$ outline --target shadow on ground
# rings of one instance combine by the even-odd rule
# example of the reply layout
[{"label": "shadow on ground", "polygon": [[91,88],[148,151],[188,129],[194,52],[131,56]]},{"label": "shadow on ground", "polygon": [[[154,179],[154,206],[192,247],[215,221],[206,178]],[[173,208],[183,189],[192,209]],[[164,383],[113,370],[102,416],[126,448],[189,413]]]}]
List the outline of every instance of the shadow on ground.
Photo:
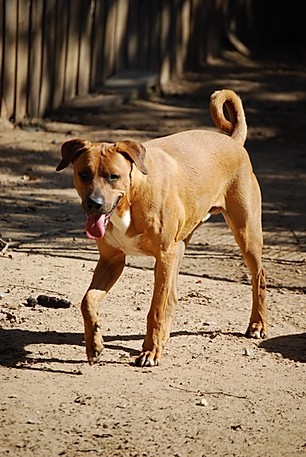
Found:
[{"label": "shadow on ground", "polygon": [[281,354],[284,358],[292,360],[298,362],[306,363],[306,333],[297,334],[285,335],[265,340],[260,343],[259,347],[264,349],[268,352]]}]

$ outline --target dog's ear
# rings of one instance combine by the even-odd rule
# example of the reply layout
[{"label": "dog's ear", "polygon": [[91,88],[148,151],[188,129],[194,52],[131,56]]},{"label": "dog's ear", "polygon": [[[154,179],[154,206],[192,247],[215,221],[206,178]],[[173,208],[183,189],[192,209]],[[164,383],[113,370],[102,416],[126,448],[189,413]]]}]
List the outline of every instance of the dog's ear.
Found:
[{"label": "dog's ear", "polygon": [[62,145],[61,150],[62,159],[61,161],[56,168],[56,171],[60,171],[64,169],[79,156],[89,144],[89,142],[78,139],[74,139],[72,140],[67,141]]},{"label": "dog's ear", "polygon": [[113,150],[127,156],[145,176],[149,173],[144,163],[144,160],[146,152],[145,148],[142,144],[134,142],[129,140],[124,140],[126,141],[119,142],[118,141],[112,149]]}]

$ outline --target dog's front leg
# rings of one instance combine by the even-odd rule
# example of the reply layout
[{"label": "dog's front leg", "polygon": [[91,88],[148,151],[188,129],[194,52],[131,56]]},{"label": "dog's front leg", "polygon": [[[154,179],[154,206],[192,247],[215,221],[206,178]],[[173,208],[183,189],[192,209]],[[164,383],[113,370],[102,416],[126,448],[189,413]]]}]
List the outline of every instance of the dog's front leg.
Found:
[{"label": "dog's front leg", "polygon": [[[173,275],[177,274],[178,267],[177,252],[177,244],[161,254],[156,258],[155,271],[155,280],[154,291],[151,306],[147,318],[147,330],[142,351],[136,360],[136,365],[141,366],[157,366],[160,362],[165,341],[169,335],[170,331],[165,328],[167,311],[166,311],[169,295],[176,296],[176,291],[173,295],[172,288],[177,283],[173,279]],[[173,313],[169,310],[171,315]]]},{"label": "dog's front leg", "polygon": [[109,290],[117,280],[121,274],[125,264],[125,255],[121,253],[110,258],[104,258],[100,257],[100,259],[95,270],[92,282],[82,301],[81,308],[84,321],[86,350],[88,361],[90,365],[98,361],[103,348],[103,340],[101,334],[98,316],[98,306],[101,301]]}]

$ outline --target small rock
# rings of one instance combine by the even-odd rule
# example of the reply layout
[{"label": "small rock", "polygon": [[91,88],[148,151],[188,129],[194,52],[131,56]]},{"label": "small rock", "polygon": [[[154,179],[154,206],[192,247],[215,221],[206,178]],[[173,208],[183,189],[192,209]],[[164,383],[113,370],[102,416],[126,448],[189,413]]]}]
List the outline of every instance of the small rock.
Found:
[{"label": "small rock", "polygon": [[244,355],[247,356],[252,356],[253,355],[253,351],[247,348],[244,350]]},{"label": "small rock", "polygon": [[38,422],[34,419],[28,419],[26,423],[32,425],[34,425]]},{"label": "small rock", "polygon": [[88,405],[91,400],[92,400],[92,396],[88,395],[79,395],[79,396],[75,398],[74,403],[76,403],[82,405]]},{"label": "small rock", "polygon": [[235,425],[237,424],[233,425],[231,425],[231,429],[235,431],[242,430],[242,425],[240,424]]},{"label": "small rock", "polygon": [[27,174],[24,175],[20,178],[25,181],[29,181],[30,179],[29,175],[25,175]]},{"label": "small rock", "polygon": [[127,405],[124,403],[116,405],[117,408],[122,409],[126,409]]},{"label": "small rock", "polygon": [[259,411],[255,409],[253,411],[252,409],[252,414],[255,415],[260,415],[260,411]]},{"label": "small rock", "polygon": [[203,406],[207,407],[209,404],[208,400],[204,398],[201,398],[197,404],[199,406]]},{"label": "small rock", "polygon": [[205,321],[204,323],[203,321],[203,326],[214,326],[218,323],[217,322],[213,321]]}]

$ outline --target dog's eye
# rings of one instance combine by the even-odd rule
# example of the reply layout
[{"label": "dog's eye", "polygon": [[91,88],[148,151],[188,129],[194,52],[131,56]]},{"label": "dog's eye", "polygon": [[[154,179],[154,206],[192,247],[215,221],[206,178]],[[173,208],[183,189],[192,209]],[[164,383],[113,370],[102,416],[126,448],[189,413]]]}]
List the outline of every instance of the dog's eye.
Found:
[{"label": "dog's eye", "polygon": [[112,173],[114,174],[110,174],[108,177],[108,181],[110,182],[114,182],[118,180],[119,180],[120,176],[118,174]]},{"label": "dog's eye", "polygon": [[90,180],[91,176],[90,172],[88,171],[81,171],[77,174],[79,174],[79,176],[83,181]]}]

